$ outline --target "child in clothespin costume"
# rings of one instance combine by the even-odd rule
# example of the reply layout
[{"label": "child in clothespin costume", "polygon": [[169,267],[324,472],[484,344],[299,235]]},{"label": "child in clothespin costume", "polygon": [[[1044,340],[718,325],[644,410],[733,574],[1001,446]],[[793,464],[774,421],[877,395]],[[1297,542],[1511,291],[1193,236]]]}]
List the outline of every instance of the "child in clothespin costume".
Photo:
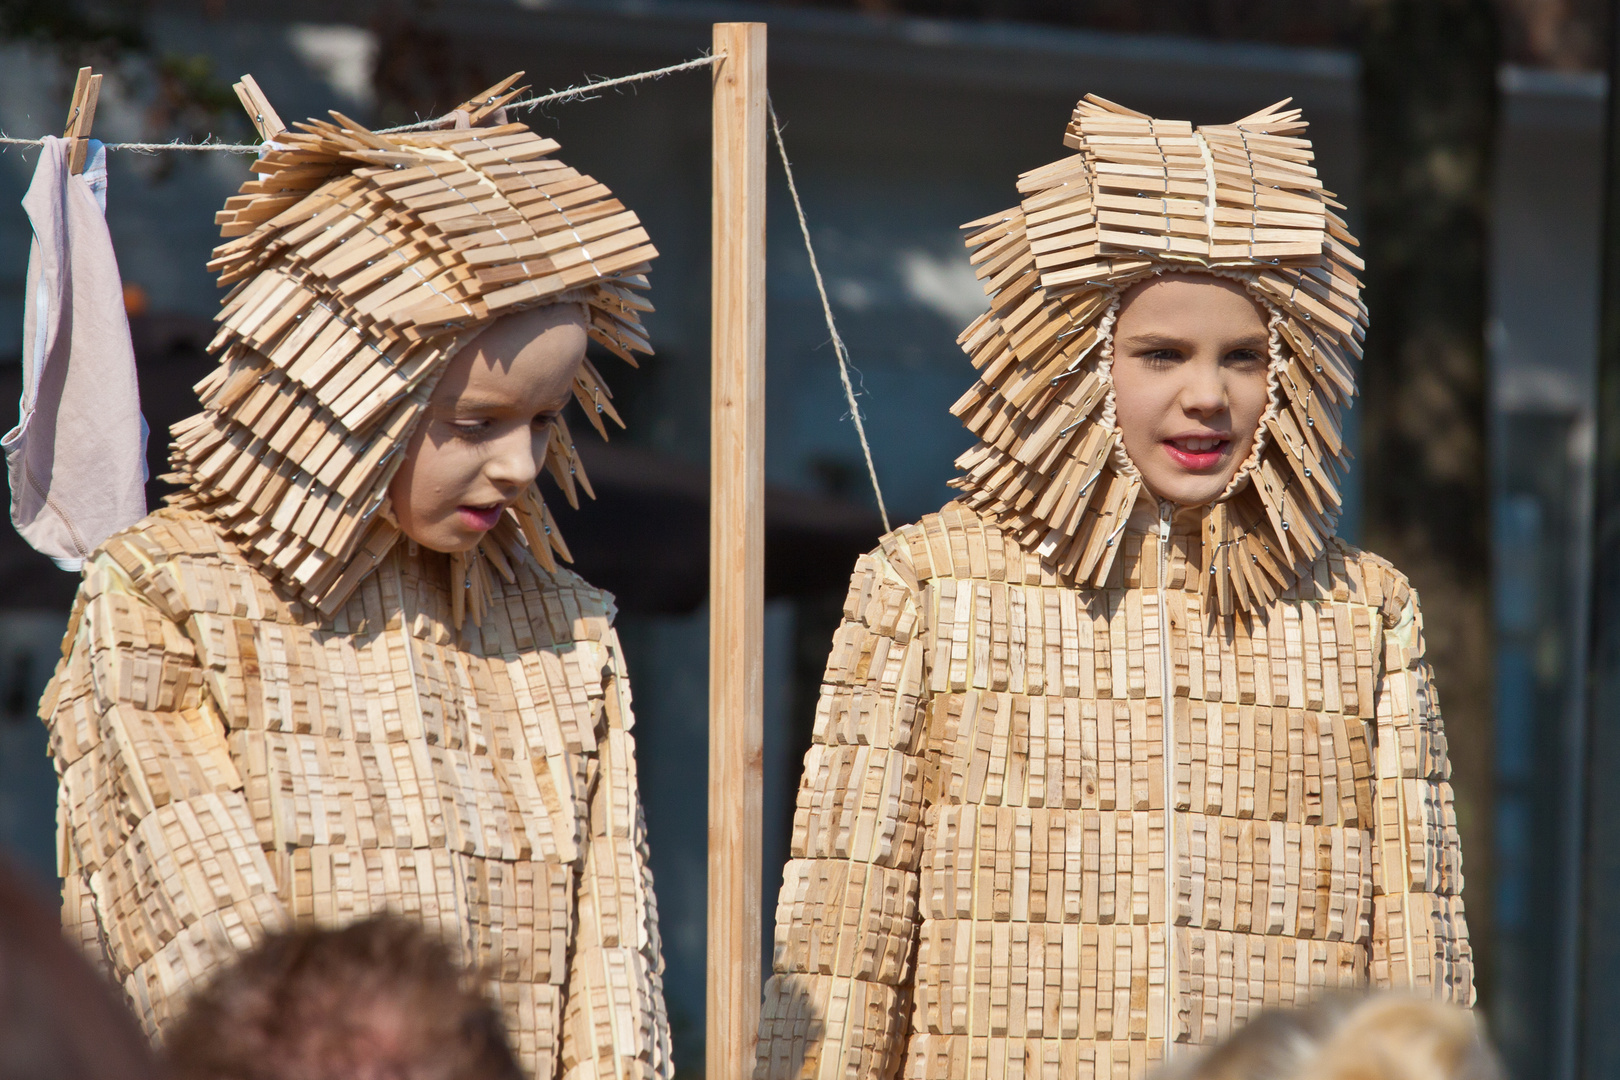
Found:
[{"label": "child in clothespin costume", "polygon": [[1216,1042],[1266,1005],[1302,1003],[1333,987],[1398,986],[1469,1004],[1474,994],[1446,748],[1414,592],[1398,570],[1334,537],[1345,459],[1340,428],[1366,323],[1349,235],[1315,174],[1300,112],[1275,106],[1229,125],[1194,128],[1085,98],[1064,137],[1073,154],[1019,177],[1020,205],[965,226],[990,307],[960,337],[979,378],[953,409],[979,441],[958,460],[960,499],[891,535],[858,563],[827,669],[777,913],[775,971],[764,998],[756,1078],[1142,1077],[1183,1046]]},{"label": "child in clothespin costume", "polygon": [[631,705],[611,598],[555,563],[567,553],[535,482],[548,469],[570,501],[588,485],[560,410],[576,397],[594,426],[615,414],[585,348],[589,339],[624,358],[648,349],[639,320],[652,248],[637,219],[600,184],[554,158],[557,144],[514,122],[483,126],[511,80],[463,107],[458,129],[379,135],[340,115],[280,133],[220,217],[226,239],[210,265],[231,290],[219,315],[218,368],[197,387],[203,411],[174,427],[171,456],[179,497],[106,543],[89,562],[58,672],[41,705],[59,775],[65,915],[72,934],[103,959],[153,1034],[172,1021],[191,988],[266,933],[302,921],[336,927],[387,909],[419,920],[487,973],[521,1063],[531,1077],[653,1078],[671,1075],[657,922],[636,780]]}]

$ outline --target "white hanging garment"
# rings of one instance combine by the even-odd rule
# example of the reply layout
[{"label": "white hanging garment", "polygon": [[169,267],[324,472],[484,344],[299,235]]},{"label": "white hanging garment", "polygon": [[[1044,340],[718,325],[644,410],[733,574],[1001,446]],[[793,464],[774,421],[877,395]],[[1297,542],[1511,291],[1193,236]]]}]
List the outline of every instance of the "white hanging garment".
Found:
[{"label": "white hanging garment", "polygon": [[47,136],[31,185],[22,202],[34,230],[28,270],[23,352],[24,375],[19,424],[1,439],[9,471],[12,522],[26,541],[66,570],[77,570],[102,540],[145,517],[145,423],[140,412],[135,360],[116,260],[105,218],[106,149],[94,139],[83,175],[68,172],[69,141]]}]

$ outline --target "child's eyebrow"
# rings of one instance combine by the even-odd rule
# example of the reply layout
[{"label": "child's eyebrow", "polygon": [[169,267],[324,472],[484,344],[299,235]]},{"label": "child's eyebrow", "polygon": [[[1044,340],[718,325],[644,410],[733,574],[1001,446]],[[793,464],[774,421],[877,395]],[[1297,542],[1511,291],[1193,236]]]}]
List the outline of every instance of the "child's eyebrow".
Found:
[{"label": "child's eyebrow", "polygon": [[1170,347],[1185,348],[1190,347],[1193,343],[1187,339],[1181,338],[1161,332],[1151,331],[1144,331],[1125,338],[1123,343],[1131,346],[1155,348],[1160,347]]},{"label": "child's eyebrow", "polygon": [[450,407],[456,412],[471,412],[496,411],[512,408],[513,402],[496,398],[470,395],[457,397]]},{"label": "child's eyebrow", "polygon": [[[1144,331],[1124,337],[1120,343],[1128,347],[1147,348],[1194,348],[1196,343],[1190,339],[1182,338],[1159,331]],[[1269,336],[1261,333],[1254,333],[1224,344],[1224,351],[1239,348],[1269,348]]]}]

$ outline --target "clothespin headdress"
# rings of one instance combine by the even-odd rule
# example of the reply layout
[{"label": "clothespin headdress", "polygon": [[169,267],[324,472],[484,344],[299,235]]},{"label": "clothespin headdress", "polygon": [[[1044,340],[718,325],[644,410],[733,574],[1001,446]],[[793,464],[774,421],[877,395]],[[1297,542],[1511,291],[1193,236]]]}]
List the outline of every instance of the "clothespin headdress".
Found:
[{"label": "clothespin headdress", "polygon": [[1070,579],[1101,586],[1113,568],[1122,529],[1143,487],[1113,421],[1111,332],[1122,291],[1156,273],[1201,272],[1236,278],[1270,314],[1272,399],[1252,453],[1225,496],[1203,509],[1201,574],[1210,609],[1224,614],[1261,607],[1285,591],[1322,551],[1337,522],[1344,462],[1340,414],[1356,392],[1350,358],[1359,356],[1367,324],[1351,237],[1316,175],[1301,113],[1283,102],[1225,126],[1158,120],[1090,95],[1078,103],[1063,140],[1075,153],[1019,177],[1020,205],[963,226],[991,306],[959,338],[980,376],[952,410],[979,439],[957,462],[963,501],[991,517]]},{"label": "clothespin headdress", "polygon": [[[204,411],[173,427],[172,478],[187,489],[172,500],[211,515],[273,577],[324,614],[335,611],[401,535],[387,507],[387,490],[411,433],[449,359],[497,317],[559,301],[585,304],[591,338],[627,361],[651,351],[640,323],[648,262],[657,255],[640,223],[603,185],[556,160],[557,143],[515,122],[478,127],[514,95],[515,75],[464,105],[456,129],[379,134],[338,113],[284,130],[251,79],[237,88],[262,134],[274,141],[217,219],[226,238],[209,265],[232,290],[222,305],[213,349],[221,363],[197,388]],[[489,594],[488,566],[510,579],[512,560],[532,557],[549,569],[568,552],[535,485],[471,554],[452,558],[454,610],[478,618]],[[577,506],[576,485],[590,490],[566,426],[559,417],[553,427],[545,465]],[[586,360],[575,381],[575,395],[604,437],[603,416],[619,421],[599,372]]]}]

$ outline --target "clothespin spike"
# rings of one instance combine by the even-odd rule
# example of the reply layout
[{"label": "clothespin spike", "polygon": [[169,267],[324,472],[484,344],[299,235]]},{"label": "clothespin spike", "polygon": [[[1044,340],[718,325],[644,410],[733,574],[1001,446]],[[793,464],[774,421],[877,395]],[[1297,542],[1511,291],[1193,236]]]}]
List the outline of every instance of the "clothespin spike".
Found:
[{"label": "clothespin spike", "polygon": [[468,126],[476,126],[486,117],[529,88],[525,86],[509,89],[515,83],[524,76],[525,71],[518,71],[476,95],[452,111],[463,113],[467,116]]},{"label": "clothespin spike", "polygon": [[287,128],[251,74],[244,74],[233,87],[256,130],[262,142],[270,142]]},{"label": "clothespin spike", "polygon": [[71,174],[81,174],[86,162],[89,138],[99,97],[102,76],[94,74],[90,66],[79,69],[63,138],[73,140],[69,153],[69,168]]}]

